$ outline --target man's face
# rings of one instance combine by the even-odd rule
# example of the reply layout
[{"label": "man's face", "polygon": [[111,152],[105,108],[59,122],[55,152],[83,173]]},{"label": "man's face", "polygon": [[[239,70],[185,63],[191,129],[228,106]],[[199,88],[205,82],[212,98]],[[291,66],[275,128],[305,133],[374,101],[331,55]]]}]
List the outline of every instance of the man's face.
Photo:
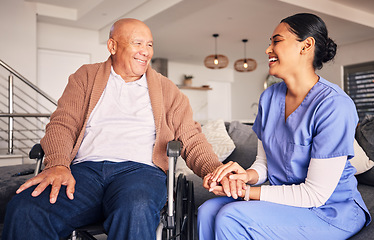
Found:
[{"label": "man's face", "polygon": [[123,79],[127,82],[138,80],[146,71],[148,67],[153,56],[153,38],[150,29],[145,25],[141,23],[134,23],[122,25],[109,41],[113,40],[115,48],[115,54],[112,55],[114,69],[117,74],[121,75]]}]

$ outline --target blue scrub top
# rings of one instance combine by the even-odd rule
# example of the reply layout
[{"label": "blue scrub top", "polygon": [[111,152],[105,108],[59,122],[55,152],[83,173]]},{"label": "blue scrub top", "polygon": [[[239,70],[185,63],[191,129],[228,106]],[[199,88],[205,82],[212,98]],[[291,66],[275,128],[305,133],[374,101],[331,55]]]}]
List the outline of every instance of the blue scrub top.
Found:
[{"label": "blue scrub top", "polygon": [[[306,177],[309,164],[311,158],[321,159],[345,156],[349,159],[354,156],[353,141],[358,120],[356,108],[350,97],[341,89],[337,86],[320,77],[319,81],[314,85],[298,108],[285,119],[285,100],[287,89],[286,83],[282,82],[273,85],[264,91],[260,98],[258,113],[253,128],[258,137],[262,142],[267,157],[268,179],[271,185],[288,185],[304,183]],[[354,223],[360,207],[367,213],[367,225],[372,220],[357,188],[357,181],[354,176],[356,169],[347,161],[341,178],[333,194],[323,206],[316,208],[311,208],[322,219],[335,226],[349,231]]]}]

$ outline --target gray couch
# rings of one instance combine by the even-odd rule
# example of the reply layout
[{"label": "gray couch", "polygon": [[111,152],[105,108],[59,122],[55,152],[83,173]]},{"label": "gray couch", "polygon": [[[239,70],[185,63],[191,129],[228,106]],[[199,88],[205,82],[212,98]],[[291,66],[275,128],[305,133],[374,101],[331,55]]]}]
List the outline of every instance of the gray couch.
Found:
[{"label": "gray couch", "polygon": [[[232,154],[223,162],[225,163],[229,161],[236,161],[245,169],[249,167],[255,159],[257,152],[257,136],[253,131],[251,126],[236,122],[226,123],[226,128],[229,135],[233,141],[236,147]],[[363,174],[356,175],[359,183],[358,188],[372,216],[374,216],[374,167]],[[369,157],[370,159],[374,159],[374,142],[370,143],[368,140],[367,136],[374,136],[374,120],[368,128],[368,123],[361,125],[357,130],[356,139]],[[186,178],[194,182],[195,202],[197,208],[205,201],[216,196],[202,187],[202,180],[197,175],[189,174]],[[363,240],[374,239],[374,226],[372,222],[369,226],[365,227],[356,235],[350,238],[350,240]]]},{"label": "gray couch", "polygon": [[[244,168],[248,168],[253,162],[257,153],[257,137],[250,126],[237,122],[226,123],[226,129],[230,137],[233,141],[236,147],[232,154],[223,162],[225,163],[229,161],[236,161]],[[32,171],[36,165],[29,164],[27,165],[0,167],[0,238],[1,234],[2,228],[6,205],[11,198],[15,193],[16,189],[29,178],[33,175],[17,176],[12,175],[22,172]],[[359,183],[358,188],[372,216],[374,216],[374,168],[373,168],[366,172],[356,176]],[[374,119],[366,122],[363,122],[357,130],[356,138],[370,159],[374,159]],[[208,199],[215,197],[216,196],[202,187],[202,181],[197,175],[191,174],[186,178],[194,182],[196,208]],[[368,227],[363,228],[358,234],[351,238],[351,240],[363,240],[374,239],[374,226],[372,222]]]}]

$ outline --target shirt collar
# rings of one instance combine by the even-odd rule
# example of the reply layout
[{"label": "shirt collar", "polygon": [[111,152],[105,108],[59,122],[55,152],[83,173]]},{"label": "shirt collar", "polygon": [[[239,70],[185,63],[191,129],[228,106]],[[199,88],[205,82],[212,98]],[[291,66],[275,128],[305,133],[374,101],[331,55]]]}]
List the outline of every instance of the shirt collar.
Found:
[{"label": "shirt collar", "polygon": [[[126,83],[127,84],[133,83],[143,87],[148,88],[147,82],[146,73],[144,73],[141,78],[137,80],[132,82]],[[111,73],[114,77],[122,80],[123,81],[124,81],[123,78],[114,71],[113,66],[111,66]]]}]

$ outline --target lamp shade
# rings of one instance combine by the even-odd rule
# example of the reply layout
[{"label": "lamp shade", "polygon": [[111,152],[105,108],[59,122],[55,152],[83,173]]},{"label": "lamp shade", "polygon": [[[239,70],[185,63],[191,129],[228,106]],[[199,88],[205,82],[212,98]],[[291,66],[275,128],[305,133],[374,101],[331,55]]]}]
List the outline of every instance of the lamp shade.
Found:
[{"label": "lamp shade", "polygon": [[220,55],[211,55],[207,56],[204,60],[204,64],[207,68],[214,69],[221,69],[227,67],[229,62],[228,58],[226,56],[222,55],[218,54]]},{"label": "lamp shade", "polygon": [[221,69],[227,67],[229,62],[228,58],[226,56],[219,54],[217,54],[217,36],[218,38],[219,34],[213,34],[213,36],[215,39],[215,53],[216,54],[207,56],[204,60],[204,64],[207,68],[214,69]]},{"label": "lamp shade", "polygon": [[257,66],[257,62],[253,59],[249,58],[244,58],[246,59],[240,59],[236,61],[235,60],[234,66],[235,70],[239,72],[249,72],[255,70]]},{"label": "lamp shade", "polygon": [[239,60],[235,61],[234,65],[234,69],[239,72],[249,72],[255,70],[257,66],[257,62],[253,59],[249,58],[246,58],[246,44],[248,41],[248,39],[243,39],[242,41],[244,44],[244,58]]}]

